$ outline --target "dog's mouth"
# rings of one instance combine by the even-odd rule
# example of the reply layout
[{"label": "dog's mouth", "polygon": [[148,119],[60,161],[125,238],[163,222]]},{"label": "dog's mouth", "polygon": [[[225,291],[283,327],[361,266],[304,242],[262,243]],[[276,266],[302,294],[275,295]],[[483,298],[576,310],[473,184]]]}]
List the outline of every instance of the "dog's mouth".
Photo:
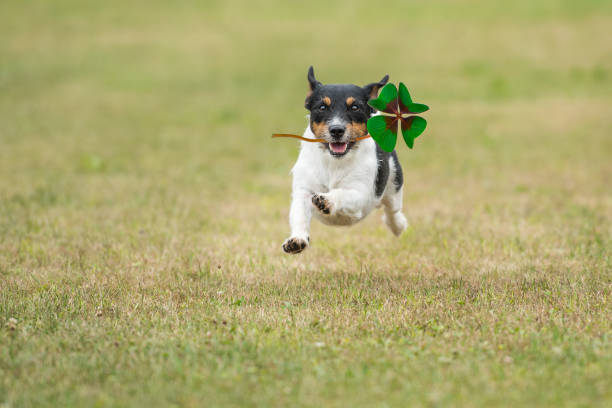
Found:
[{"label": "dog's mouth", "polygon": [[345,154],[348,148],[348,143],[329,143],[329,147],[332,153],[337,154]]},{"label": "dog's mouth", "polygon": [[341,157],[347,154],[348,152],[355,143],[356,142],[328,142],[330,143],[325,143],[331,155],[335,157]]}]

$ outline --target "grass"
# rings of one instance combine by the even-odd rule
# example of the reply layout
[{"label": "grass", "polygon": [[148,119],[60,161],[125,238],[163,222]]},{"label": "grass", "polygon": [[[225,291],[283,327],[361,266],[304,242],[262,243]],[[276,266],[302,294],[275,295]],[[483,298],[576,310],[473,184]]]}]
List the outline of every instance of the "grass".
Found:
[{"label": "grass", "polygon": [[[500,6],[486,1],[391,2],[375,11],[371,2],[128,2],[3,1],[0,15],[0,406],[610,406],[612,383],[612,188],[612,56],[608,40],[612,9],[606,1],[516,1]],[[389,73],[393,81],[405,81],[416,99],[430,105],[429,128],[413,150],[398,148],[406,176],[405,209],[412,228],[397,240],[382,225],[379,212],[351,230],[313,225],[311,248],[300,256],[285,256],[279,246],[288,235],[289,171],[298,151],[294,141],[268,139],[274,131],[300,132],[305,125],[306,68],[312,63],[321,82],[369,83]]]}]

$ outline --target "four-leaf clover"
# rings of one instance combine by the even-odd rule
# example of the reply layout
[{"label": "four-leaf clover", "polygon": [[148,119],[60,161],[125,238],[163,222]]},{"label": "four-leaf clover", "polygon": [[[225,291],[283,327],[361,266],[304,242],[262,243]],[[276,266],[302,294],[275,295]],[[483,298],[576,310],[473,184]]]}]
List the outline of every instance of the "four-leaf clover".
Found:
[{"label": "four-leaf clover", "polygon": [[427,124],[426,120],[413,114],[423,113],[429,109],[427,105],[412,102],[410,95],[405,85],[401,81],[399,84],[399,92],[394,84],[390,83],[383,87],[378,97],[367,102],[369,105],[383,114],[369,118],[367,125],[368,132],[384,151],[391,152],[394,150],[397,140],[397,136],[400,127],[404,139],[408,147],[412,149],[414,145],[414,141],[425,129]]}]

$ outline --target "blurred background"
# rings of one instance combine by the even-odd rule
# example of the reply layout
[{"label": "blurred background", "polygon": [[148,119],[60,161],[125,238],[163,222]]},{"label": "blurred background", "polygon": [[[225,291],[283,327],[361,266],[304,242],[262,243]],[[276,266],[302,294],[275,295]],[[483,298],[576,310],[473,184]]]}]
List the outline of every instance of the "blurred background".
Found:
[{"label": "blurred background", "polygon": [[[503,2],[481,0],[373,1],[35,1],[3,0],[0,4],[0,286],[2,315],[31,325],[28,339],[3,343],[5,379],[0,388],[15,401],[55,396],[65,403],[71,385],[57,379],[65,372],[92,385],[80,394],[148,398],[131,369],[145,379],[155,371],[156,390],[169,396],[189,382],[166,353],[166,340],[197,347],[220,338],[217,349],[181,362],[197,367],[217,367],[194,388],[223,386],[240,392],[235,401],[251,393],[253,383],[236,380],[220,362],[244,362],[238,332],[215,332],[217,321],[240,321],[257,332],[261,316],[273,316],[284,324],[288,304],[311,305],[300,296],[311,296],[321,320],[339,322],[354,348],[318,362],[337,379],[338,355],[358,359],[369,352],[386,353],[388,343],[377,339],[397,313],[373,306],[413,299],[416,315],[397,324],[411,324],[427,310],[440,325],[467,331],[466,337],[446,339],[411,325],[443,353],[464,342],[468,351],[494,336],[471,321],[475,312],[486,323],[492,299],[501,299],[499,306],[525,301],[527,306],[501,311],[488,327],[515,327],[502,317],[526,309],[527,332],[539,337],[542,310],[559,310],[547,303],[554,287],[563,308],[583,307],[580,318],[562,320],[561,327],[574,335],[578,346],[589,350],[610,327],[604,312],[611,271],[612,201],[612,2],[605,0],[522,0]],[[350,230],[313,224],[312,248],[296,258],[283,255],[280,246],[289,233],[290,170],[298,154],[298,141],[269,138],[274,132],[302,133],[307,123],[304,101],[310,64],[321,82],[367,84],[389,73],[392,83],[405,82],[415,101],[429,105],[427,129],[411,151],[401,142],[397,149],[405,174],[404,208],[412,228],[398,240],[391,236],[376,213]],[[536,344],[514,379],[496,383],[507,392],[489,398],[524,397],[520,383],[531,372],[532,403],[574,396],[581,385],[588,395],[602,395],[607,387],[594,350],[592,377],[585,377],[582,364],[569,376],[563,363],[540,372],[529,365],[529,356],[547,356],[565,337],[529,342],[518,334],[513,345]],[[319,325],[301,327],[298,319],[312,309],[295,309],[299,324],[282,330],[304,353],[294,353],[283,345],[264,356],[255,370],[278,357],[272,383],[295,380],[308,368]],[[445,288],[463,288],[463,281],[490,297],[463,316],[461,324],[443,314],[459,304]],[[363,310],[388,314],[369,332],[357,330],[362,314],[353,314],[349,300],[335,301],[344,284],[348,293],[365,293]],[[406,367],[412,373],[431,373],[431,384],[440,384],[438,367],[427,366],[433,359],[411,360],[404,355],[395,368]],[[468,369],[455,372],[457,382],[482,379],[461,390],[468,403],[474,390],[499,389]],[[470,361],[494,365],[506,357],[498,346]],[[532,298],[516,295],[520,279],[534,279]],[[346,395],[358,396],[366,381],[349,383]],[[565,304],[578,286],[585,303]],[[377,385],[386,369],[363,374]],[[326,382],[315,376],[310,385],[314,396]],[[253,335],[268,345],[276,331]],[[166,382],[165,372],[174,373],[185,382]],[[557,389],[543,385],[558,372]],[[159,343],[147,343],[151,337],[142,327],[150,327]],[[101,366],[120,379],[113,386]],[[151,347],[136,355],[132,348],[146,343]],[[142,293],[151,303],[134,307]],[[271,402],[281,388],[268,387]],[[379,396],[391,392],[394,378]],[[124,340],[113,344],[109,332]],[[400,295],[414,287],[413,298]],[[148,366],[159,361],[159,372]]]}]

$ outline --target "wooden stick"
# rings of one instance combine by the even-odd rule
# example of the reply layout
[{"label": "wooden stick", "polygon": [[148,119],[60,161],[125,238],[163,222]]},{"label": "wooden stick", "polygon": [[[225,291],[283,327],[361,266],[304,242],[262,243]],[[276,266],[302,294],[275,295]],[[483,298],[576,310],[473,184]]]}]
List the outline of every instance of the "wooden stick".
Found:
[{"label": "wooden stick", "polygon": [[[323,139],[312,139],[306,138],[302,136],[291,134],[274,134],[273,133],[272,138],[294,138],[302,140],[308,142],[327,142],[327,140]],[[367,135],[359,137],[351,141],[355,142],[371,137],[368,133]]]}]

